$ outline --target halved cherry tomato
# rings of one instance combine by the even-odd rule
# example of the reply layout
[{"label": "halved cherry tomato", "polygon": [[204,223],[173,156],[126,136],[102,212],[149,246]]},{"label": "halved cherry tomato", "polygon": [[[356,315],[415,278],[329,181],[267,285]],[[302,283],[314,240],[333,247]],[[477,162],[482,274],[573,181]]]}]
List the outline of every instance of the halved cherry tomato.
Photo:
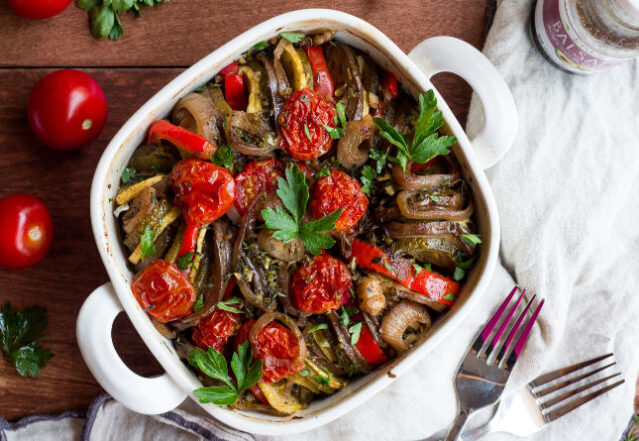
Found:
[{"label": "halved cherry tomato", "polygon": [[232,175],[223,167],[195,158],[187,158],[177,163],[173,168],[170,175],[170,183],[175,193],[176,201],[182,212],[187,225],[182,246],[179,256],[194,250],[198,227],[212,222],[225,214],[233,204],[235,193],[235,185]]},{"label": "halved cherry tomato", "polygon": [[334,93],[334,84],[328,70],[322,47],[320,46],[304,46],[303,48],[310,62],[314,77],[314,89],[321,97],[332,97]]},{"label": "halved cherry tomato", "polygon": [[72,0],[6,0],[7,4],[20,16],[30,19],[45,19],[56,15],[65,10]]},{"label": "halved cherry tomato", "polygon": [[281,110],[278,120],[280,131],[280,147],[286,151],[294,159],[307,161],[317,158],[327,153],[333,145],[334,141],[323,126],[336,127],[335,117],[336,109],[333,103],[317,94],[312,90],[307,88],[295,92],[287,99]]},{"label": "halved cherry tomato", "polygon": [[302,311],[310,313],[325,313],[329,311],[338,309],[342,303],[344,296],[349,296],[352,277],[347,267],[343,262],[328,255],[323,254],[315,257],[311,263],[301,266],[294,274],[290,285],[295,306]]},{"label": "halved cherry tomato", "polygon": [[398,94],[398,82],[396,76],[391,72],[384,70],[382,74],[381,80],[381,84],[384,96],[387,101],[397,98]]},{"label": "halved cherry tomato", "polygon": [[[264,326],[256,335],[256,342],[250,342],[253,352],[254,359],[262,360],[263,364],[262,371],[262,377],[260,381],[265,382],[276,382],[285,377],[299,372],[303,367],[303,360],[299,363],[294,363],[298,357],[299,353],[298,340],[294,333],[284,326],[277,322],[272,321]],[[256,320],[250,320],[244,323],[237,336],[236,341],[236,348],[240,344],[247,340],[251,328]]]},{"label": "halved cherry tomato", "polygon": [[133,293],[141,306],[151,315],[159,321],[165,323],[181,318],[191,313],[193,306],[197,299],[197,293],[187,277],[174,265],[162,260],[156,260],[147,266],[141,273],[137,275],[131,286]]},{"label": "halved cherry tomato", "polygon": [[53,235],[53,224],[48,209],[40,200],[33,196],[25,194],[13,194],[0,199],[0,266],[11,269],[23,269],[34,265],[46,255],[50,248]]},{"label": "halved cherry tomato", "polygon": [[[359,338],[355,346],[367,362],[372,365],[377,365],[383,363],[389,359],[377,343],[366,325],[363,322]],[[362,321],[361,314],[356,314],[351,318],[355,321]]]},{"label": "halved cherry tomato", "polygon": [[192,338],[196,345],[206,351],[208,347],[212,347],[220,352],[225,352],[228,340],[238,331],[241,325],[241,316],[240,314],[216,308],[213,312],[200,320],[196,326],[192,328]]},{"label": "halved cherry tomato", "polygon": [[89,75],[81,71],[70,69],[64,69],[50,73],[39,80],[33,88],[29,96],[27,107],[28,118],[31,128],[38,139],[44,144],[53,149],[64,150],[76,149],[94,140],[101,132],[107,119],[107,103],[104,93],[98,83]]},{"label": "halved cherry tomato", "polygon": [[336,231],[346,231],[355,226],[366,211],[369,201],[356,180],[345,173],[335,169],[331,169],[330,175],[320,178],[314,183],[310,199],[309,207],[311,212],[316,218],[320,218],[333,212],[338,209],[343,210],[335,225]]},{"label": "halved cherry tomato", "polygon": [[277,189],[278,185],[277,178],[284,175],[284,165],[277,159],[268,159],[270,160],[254,161],[249,163],[244,167],[243,171],[235,176],[235,206],[240,214],[244,214],[251,201],[259,194],[263,192],[269,193]]},{"label": "halved cherry tomato", "polygon": [[228,74],[224,80],[224,93],[225,99],[229,106],[234,110],[238,110],[238,111],[246,109],[247,105],[247,98],[245,89],[243,76],[238,74]]},{"label": "halved cherry tomato", "polygon": [[429,271],[423,267],[419,271],[405,262],[401,263],[395,262],[385,253],[379,248],[356,239],[352,243],[352,256],[355,260],[356,264],[377,272],[398,282],[416,292],[424,295],[440,303],[450,306],[454,305],[454,300],[444,298],[449,294],[458,295],[460,284],[442,275]]},{"label": "halved cherry tomato", "polygon": [[182,127],[174,125],[165,120],[158,120],[151,124],[147,138],[147,144],[158,144],[163,140],[167,141],[179,149],[197,156],[205,160],[209,160],[211,156],[216,152],[217,147],[210,144],[207,139],[188,130]]}]

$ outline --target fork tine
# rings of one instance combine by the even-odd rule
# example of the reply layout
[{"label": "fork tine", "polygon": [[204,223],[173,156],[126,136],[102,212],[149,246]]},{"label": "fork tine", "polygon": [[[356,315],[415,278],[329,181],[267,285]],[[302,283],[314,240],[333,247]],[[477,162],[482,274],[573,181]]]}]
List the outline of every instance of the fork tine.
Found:
[{"label": "fork tine", "polygon": [[499,343],[501,337],[508,326],[511,320],[511,319],[520,303],[526,291],[527,290],[523,289],[518,299],[512,306],[503,322],[492,341],[492,349],[494,350]]},{"label": "fork tine", "polygon": [[584,385],[572,390],[570,390],[552,399],[545,401],[542,403],[538,403],[541,409],[547,409],[557,404],[566,399],[592,388],[609,380],[622,374],[619,372],[600,379]]},{"label": "fork tine", "polygon": [[475,352],[479,352],[484,344],[487,340],[497,324],[507,306],[510,302],[515,293],[518,289],[518,286],[515,286],[483,329],[482,331],[473,344],[472,348]]},{"label": "fork tine", "polygon": [[572,401],[544,415],[544,420],[549,423],[566,414],[577,408],[582,405],[607,392],[615,388],[624,383],[624,379],[584,396],[578,399]]},{"label": "fork tine", "polygon": [[540,398],[545,396],[551,393],[559,390],[565,387],[578,382],[593,375],[602,371],[616,364],[616,362],[612,362],[612,363],[596,369],[592,371],[578,376],[561,382],[551,386],[543,389],[539,391],[534,391],[533,393],[536,397]]},{"label": "fork tine", "polygon": [[[531,317],[527,322],[525,327],[515,344],[514,348],[510,354],[504,367],[508,370],[512,369],[518,358],[529,336],[533,326],[546,300],[542,299],[533,313]],[[500,357],[498,357],[496,361],[498,365],[501,363],[503,357],[508,351],[520,327],[522,320],[526,315],[529,308],[537,296],[535,294],[531,299],[513,327],[510,332],[507,340],[500,353]]]},{"label": "fork tine", "polygon": [[613,353],[609,353],[598,357],[596,357],[586,361],[580,362],[570,366],[558,369],[554,371],[540,376],[533,380],[529,383],[530,387],[537,388],[543,385],[561,377],[568,374],[613,356]]}]

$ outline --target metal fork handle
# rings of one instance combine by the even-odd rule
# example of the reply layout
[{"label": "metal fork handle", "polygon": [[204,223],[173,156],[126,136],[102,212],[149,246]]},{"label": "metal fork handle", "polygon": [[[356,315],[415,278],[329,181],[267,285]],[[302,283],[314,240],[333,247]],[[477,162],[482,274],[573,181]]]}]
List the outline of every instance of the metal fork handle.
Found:
[{"label": "metal fork handle", "polygon": [[460,408],[456,418],[445,440],[446,441],[457,441],[461,435],[470,413],[467,409]]}]

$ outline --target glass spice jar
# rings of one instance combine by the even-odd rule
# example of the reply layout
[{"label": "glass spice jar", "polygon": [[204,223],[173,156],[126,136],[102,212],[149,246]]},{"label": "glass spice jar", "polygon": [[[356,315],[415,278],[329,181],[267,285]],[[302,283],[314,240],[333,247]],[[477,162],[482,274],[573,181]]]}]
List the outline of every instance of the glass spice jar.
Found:
[{"label": "glass spice jar", "polygon": [[629,60],[639,57],[639,0],[536,0],[531,17],[531,30],[534,41],[544,56],[554,65],[568,72],[583,74],[594,73]]}]

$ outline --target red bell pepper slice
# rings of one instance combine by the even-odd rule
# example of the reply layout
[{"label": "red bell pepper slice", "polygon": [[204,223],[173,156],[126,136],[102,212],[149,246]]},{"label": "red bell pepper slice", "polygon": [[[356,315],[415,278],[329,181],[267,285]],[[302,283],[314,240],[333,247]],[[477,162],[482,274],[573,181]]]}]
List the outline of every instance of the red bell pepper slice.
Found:
[{"label": "red bell pepper slice", "polygon": [[396,76],[391,72],[383,70],[381,79],[381,83],[384,95],[387,100],[395,99],[398,95],[398,82]]},{"label": "red bell pepper slice", "polygon": [[314,91],[324,97],[332,97],[334,93],[334,84],[328,70],[322,47],[320,46],[304,46],[303,48],[310,62],[314,77]]},{"label": "red bell pepper slice", "polygon": [[228,74],[224,80],[224,85],[225,99],[230,107],[234,110],[244,110],[247,105],[247,98],[245,89],[243,76],[239,74]]},{"label": "red bell pepper slice", "polygon": [[209,160],[211,156],[215,153],[217,146],[211,145],[207,139],[188,130],[182,127],[174,125],[165,120],[154,121],[150,127],[147,139],[147,144],[158,144],[163,140],[167,141],[179,149],[192,154],[205,160]]},{"label": "red bell pepper slice", "polygon": [[397,265],[379,248],[358,240],[354,240],[352,244],[352,256],[355,260],[356,264],[374,271],[394,280],[412,290],[442,304],[449,306],[454,305],[454,298],[448,294],[458,295],[460,284],[439,274],[423,269],[417,270],[413,267],[407,268],[401,273],[408,273],[405,277],[401,278],[398,276]]},{"label": "red bell pepper slice", "polygon": [[[378,365],[385,362],[389,359],[377,343],[366,325],[363,322],[359,338],[355,346],[365,360],[371,365]],[[353,315],[353,320],[358,321],[363,320],[360,314]]]},{"label": "red bell pepper slice", "polygon": [[239,70],[239,66],[237,62],[235,61],[234,61],[228,65],[218,72],[218,76],[219,74],[223,79],[227,77],[228,75],[232,75],[237,74]]}]

